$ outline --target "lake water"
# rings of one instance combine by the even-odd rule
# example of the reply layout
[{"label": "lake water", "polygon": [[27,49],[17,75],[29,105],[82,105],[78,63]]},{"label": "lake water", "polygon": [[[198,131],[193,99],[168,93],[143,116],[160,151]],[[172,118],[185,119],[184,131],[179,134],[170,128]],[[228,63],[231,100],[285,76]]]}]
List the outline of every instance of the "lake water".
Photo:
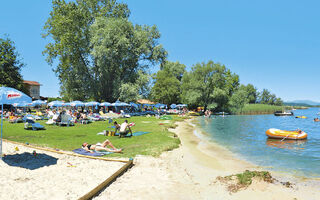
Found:
[{"label": "lake water", "polygon": [[[265,167],[266,169],[278,171],[287,172],[294,175],[310,177],[320,177],[320,122],[313,122],[314,117],[320,117],[317,113],[320,112],[320,108],[312,108],[304,110],[298,110],[294,111],[294,116],[277,117],[273,115],[232,115],[223,117],[219,116],[213,116],[209,119],[202,117],[198,118],[201,129],[205,131],[209,135],[212,140],[225,147],[240,157],[253,163]],[[299,141],[290,140],[268,139],[265,133],[269,128],[276,128],[284,130],[294,130],[299,128],[308,134],[307,140],[297,140]],[[294,118],[301,115],[308,117],[307,119]]]}]

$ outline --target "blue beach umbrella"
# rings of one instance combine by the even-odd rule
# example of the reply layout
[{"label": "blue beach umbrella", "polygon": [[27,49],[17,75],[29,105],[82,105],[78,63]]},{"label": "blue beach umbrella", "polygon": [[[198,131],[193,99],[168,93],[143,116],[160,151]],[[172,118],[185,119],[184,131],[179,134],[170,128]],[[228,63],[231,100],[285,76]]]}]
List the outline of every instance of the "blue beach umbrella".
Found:
[{"label": "blue beach umbrella", "polygon": [[76,107],[80,106],[84,106],[84,103],[81,101],[74,101],[70,102],[70,105]]},{"label": "blue beach umbrella", "polygon": [[101,104],[98,102],[93,101],[85,103],[85,106],[89,107],[90,106],[98,106]]},{"label": "blue beach umbrella", "polygon": [[137,110],[139,107],[139,105],[132,102],[130,102],[130,106],[133,107],[135,107]]},{"label": "blue beach umbrella", "polygon": [[2,146],[3,120],[3,104],[8,104],[12,105],[15,103],[31,103],[32,101],[31,97],[25,94],[20,91],[13,88],[7,87],[0,87],[0,97],[1,111],[2,109],[1,116],[1,133],[0,152],[0,156],[2,160]]},{"label": "blue beach umbrella", "polygon": [[108,102],[104,102],[99,105],[101,106],[111,106],[112,104]]},{"label": "blue beach umbrella", "polygon": [[178,106],[176,104],[172,104],[169,106],[173,109],[174,109]]},{"label": "blue beach umbrella", "polygon": [[47,103],[45,101],[39,100],[35,100],[37,101],[33,101],[31,105],[32,106],[44,105]]},{"label": "blue beach umbrella", "polygon": [[52,107],[56,106],[54,107],[62,107],[64,104],[64,102],[60,101],[53,101],[49,103],[48,102],[48,106]]},{"label": "blue beach umbrella", "polygon": [[11,104],[15,107],[28,107],[30,103],[22,102],[21,103],[17,103]]},{"label": "blue beach umbrella", "polygon": [[69,102],[68,103],[64,103],[63,106],[67,107],[65,106],[71,106],[71,103]]},{"label": "blue beach umbrella", "polygon": [[122,102],[121,102],[117,100],[117,101],[111,104],[113,106],[122,106]]}]

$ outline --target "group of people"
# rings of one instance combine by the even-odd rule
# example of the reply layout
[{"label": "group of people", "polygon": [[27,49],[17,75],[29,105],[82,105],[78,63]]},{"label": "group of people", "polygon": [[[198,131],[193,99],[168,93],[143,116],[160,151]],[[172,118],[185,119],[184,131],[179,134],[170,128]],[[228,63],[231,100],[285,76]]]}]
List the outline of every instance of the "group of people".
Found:
[{"label": "group of people", "polygon": [[[132,131],[130,127],[130,123],[129,125],[128,120],[125,120],[121,125],[119,124],[115,121],[114,122],[115,132],[116,134],[119,130],[119,135],[120,139],[122,137],[131,137],[132,135]],[[131,133],[130,134],[130,135],[127,134]]]},{"label": "group of people", "polygon": [[[95,151],[105,151],[118,153],[122,152],[122,149],[119,149],[115,147],[114,146],[109,140],[105,140],[101,145],[101,143],[93,144],[89,144],[86,142],[82,144],[82,148],[87,151],[91,153],[92,153]],[[120,124],[115,121],[114,122],[115,133],[119,132],[119,137],[130,137],[132,136],[132,132],[130,124],[129,125],[128,120],[125,120],[124,122]],[[112,148],[107,148],[107,146],[109,146]]]}]

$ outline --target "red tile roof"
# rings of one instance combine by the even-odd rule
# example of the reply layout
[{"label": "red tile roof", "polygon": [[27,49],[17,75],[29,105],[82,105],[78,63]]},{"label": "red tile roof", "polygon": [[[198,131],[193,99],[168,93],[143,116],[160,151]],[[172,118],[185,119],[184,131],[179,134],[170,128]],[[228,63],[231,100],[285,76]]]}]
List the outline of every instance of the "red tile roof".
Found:
[{"label": "red tile roof", "polygon": [[24,80],[23,82],[24,84],[33,85],[40,86],[40,83],[39,83],[35,81],[28,81]]}]

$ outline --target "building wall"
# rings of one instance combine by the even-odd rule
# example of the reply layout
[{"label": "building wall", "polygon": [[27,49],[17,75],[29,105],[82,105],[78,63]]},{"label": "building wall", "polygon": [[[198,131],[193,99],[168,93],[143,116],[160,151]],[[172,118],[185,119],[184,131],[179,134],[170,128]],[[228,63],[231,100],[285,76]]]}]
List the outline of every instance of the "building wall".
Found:
[{"label": "building wall", "polygon": [[30,85],[29,87],[30,95],[31,97],[36,99],[40,99],[40,86]]}]

